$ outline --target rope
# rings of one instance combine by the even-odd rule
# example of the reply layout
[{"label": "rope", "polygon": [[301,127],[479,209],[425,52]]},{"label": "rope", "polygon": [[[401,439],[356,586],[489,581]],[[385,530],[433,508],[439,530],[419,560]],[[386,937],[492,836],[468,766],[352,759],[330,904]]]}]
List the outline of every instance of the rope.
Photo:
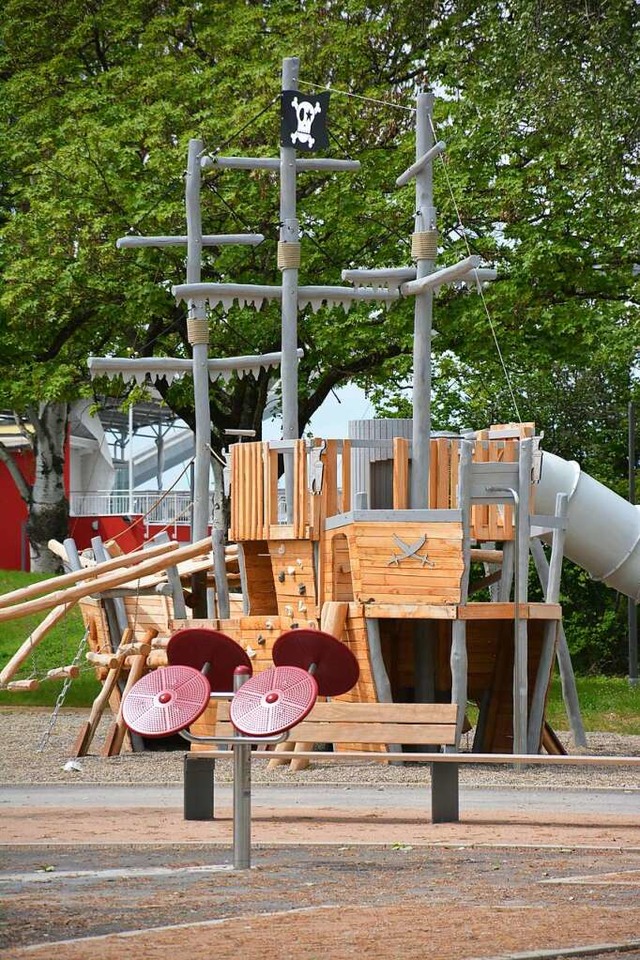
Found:
[{"label": "rope", "polygon": [[279,241],[277,248],[277,266],[280,271],[290,268],[299,268],[301,261],[301,247],[300,243]]},{"label": "rope", "polygon": [[115,543],[128,532],[133,529],[140,523],[142,523],[172,491],[180,480],[195,461],[193,457],[185,466],[172,485],[155,501],[152,504],[147,512],[131,523],[122,531],[110,539]]},{"label": "rope", "polygon": [[206,318],[194,318],[187,318],[187,330],[188,340],[191,345],[204,344],[209,344],[209,324]]},{"label": "rope", "polygon": [[437,255],[438,234],[437,230],[430,230],[432,231],[413,233],[411,240],[411,257],[415,260],[435,260]]},{"label": "rope", "polygon": [[[518,422],[523,422],[519,410],[512,384],[498,340],[496,332],[481,285],[478,283],[478,290],[485,312],[503,373]],[[440,159],[451,198],[462,233],[463,238],[469,257],[472,253],[466,232],[455,197],[444,159],[441,153]],[[430,123],[434,139],[438,139],[431,117]]]},{"label": "rope", "polygon": [[326,90],[331,93],[372,103],[391,108],[402,110],[406,112],[415,113],[415,107],[409,107],[389,101],[360,95],[332,87],[301,81],[299,81],[299,85],[305,87],[316,90]]},{"label": "rope", "polygon": [[192,500],[181,512],[175,515],[171,520],[167,522],[165,526],[161,528],[155,536],[168,531],[179,520],[185,515],[189,513],[193,507],[194,501]]}]

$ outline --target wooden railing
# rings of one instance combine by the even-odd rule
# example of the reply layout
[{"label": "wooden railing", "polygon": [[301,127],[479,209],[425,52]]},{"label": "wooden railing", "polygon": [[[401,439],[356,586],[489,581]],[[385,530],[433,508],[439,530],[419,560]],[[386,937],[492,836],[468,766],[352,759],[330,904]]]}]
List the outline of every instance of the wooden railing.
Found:
[{"label": "wooden railing", "polygon": [[[231,448],[231,512],[230,539],[235,541],[281,539],[319,539],[325,518],[351,510],[351,454],[353,445],[362,445],[362,441],[313,439],[290,441],[240,443]],[[457,508],[458,492],[460,438],[439,437],[431,440],[430,459],[429,508],[434,509]],[[475,434],[473,460],[477,462],[515,462],[518,457],[518,443],[521,436],[532,436],[534,424],[521,424],[516,427],[493,428]],[[473,505],[470,536],[477,541],[505,541],[513,538],[512,507],[499,505]],[[410,502],[410,440],[398,437],[392,441],[393,509],[408,509]],[[285,494],[282,479],[285,457],[292,457],[293,497],[288,520],[283,503]]]}]

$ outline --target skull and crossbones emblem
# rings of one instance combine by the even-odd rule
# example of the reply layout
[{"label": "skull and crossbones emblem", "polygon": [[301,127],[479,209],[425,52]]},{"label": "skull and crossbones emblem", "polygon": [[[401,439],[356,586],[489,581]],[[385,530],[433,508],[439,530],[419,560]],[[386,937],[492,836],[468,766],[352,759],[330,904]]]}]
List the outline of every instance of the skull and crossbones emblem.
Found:
[{"label": "skull and crossbones emblem", "polygon": [[306,143],[310,149],[314,146],[315,140],[311,133],[312,126],[317,114],[322,112],[321,104],[317,101],[313,104],[307,100],[299,101],[296,95],[292,100],[291,105],[296,114],[297,120],[297,130],[291,133],[291,140],[294,145],[297,142]]}]

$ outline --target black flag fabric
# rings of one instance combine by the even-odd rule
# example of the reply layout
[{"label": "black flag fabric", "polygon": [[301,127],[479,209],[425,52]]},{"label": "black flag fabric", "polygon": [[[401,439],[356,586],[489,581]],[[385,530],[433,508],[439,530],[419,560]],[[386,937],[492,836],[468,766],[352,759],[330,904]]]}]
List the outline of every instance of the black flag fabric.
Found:
[{"label": "black flag fabric", "polygon": [[302,94],[298,91],[283,91],[281,97],[281,146],[307,151],[317,151],[328,147],[327,117],[330,93],[326,92],[312,95]]}]

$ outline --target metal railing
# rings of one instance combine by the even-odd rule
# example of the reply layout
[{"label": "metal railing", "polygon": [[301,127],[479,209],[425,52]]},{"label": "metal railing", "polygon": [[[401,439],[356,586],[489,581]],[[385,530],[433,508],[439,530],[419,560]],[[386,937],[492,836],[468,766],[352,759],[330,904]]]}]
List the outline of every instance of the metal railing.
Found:
[{"label": "metal railing", "polygon": [[187,491],[135,491],[130,494],[127,490],[113,491],[70,492],[70,515],[74,517],[95,516],[144,516],[147,523],[171,523],[186,524],[191,523],[191,493]]}]

